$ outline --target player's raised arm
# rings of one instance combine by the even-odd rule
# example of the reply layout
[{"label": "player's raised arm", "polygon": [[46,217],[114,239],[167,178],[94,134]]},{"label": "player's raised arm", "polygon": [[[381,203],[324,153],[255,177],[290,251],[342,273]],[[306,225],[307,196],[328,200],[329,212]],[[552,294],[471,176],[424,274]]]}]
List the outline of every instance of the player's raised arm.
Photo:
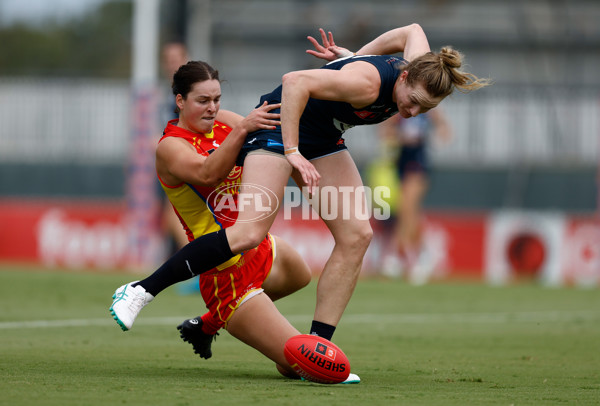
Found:
[{"label": "player's raised arm", "polygon": [[313,36],[307,36],[307,39],[312,43],[316,50],[306,50],[306,52],[318,58],[330,61],[340,58],[354,55],[354,53],[347,49],[336,45],[334,41],[332,32],[328,31],[326,34],[323,28],[318,28],[321,36],[322,44],[320,44]]},{"label": "player's raised arm", "polygon": [[[404,59],[410,61],[421,55],[431,51],[426,35],[419,24],[414,23],[410,25],[393,29],[382,34],[358,50],[355,55],[387,55],[402,52]],[[316,50],[307,50],[306,52],[318,58],[330,61],[340,58],[354,55],[354,53],[347,49],[336,45],[331,31],[326,32],[320,27],[321,45],[316,39],[311,36],[306,37],[313,45]]]},{"label": "player's raised arm", "polygon": [[383,55],[394,54],[402,51],[404,59],[410,61],[421,55],[430,52],[430,47],[426,36],[423,30],[419,24],[414,23],[410,25],[394,29],[386,32],[365,45],[356,52],[360,55]]}]

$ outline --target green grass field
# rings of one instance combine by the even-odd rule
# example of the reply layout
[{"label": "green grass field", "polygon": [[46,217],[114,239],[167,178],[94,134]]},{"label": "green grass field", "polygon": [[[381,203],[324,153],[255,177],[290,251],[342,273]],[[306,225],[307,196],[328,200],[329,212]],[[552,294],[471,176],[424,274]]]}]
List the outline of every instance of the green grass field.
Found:
[{"label": "green grass field", "polygon": [[[136,276],[121,274],[64,273],[0,267],[0,405],[229,405],[501,405],[600,405],[600,290],[550,289],[528,284],[501,288],[467,283],[439,284],[417,287],[393,280],[361,280],[333,339],[347,353],[353,370],[363,379],[359,385],[323,385],[283,379],[269,360],[224,332],[217,338],[210,361],[194,355],[189,344],[181,342],[175,327],[182,319],[203,313],[204,306],[199,295],[180,296],[175,286],[165,291],[142,312],[131,332],[121,332],[108,313],[113,290]],[[316,282],[277,305],[299,330],[306,332],[312,319]]]}]

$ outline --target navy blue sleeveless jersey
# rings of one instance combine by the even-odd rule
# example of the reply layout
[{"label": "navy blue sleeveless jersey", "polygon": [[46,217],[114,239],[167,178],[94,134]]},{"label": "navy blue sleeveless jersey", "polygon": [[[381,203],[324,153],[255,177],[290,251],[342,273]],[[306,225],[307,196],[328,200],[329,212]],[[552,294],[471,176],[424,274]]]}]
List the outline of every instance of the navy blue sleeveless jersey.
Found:
[{"label": "navy blue sleeveless jersey", "polygon": [[[342,136],[346,130],[357,125],[367,125],[380,123],[398,112],[397,105],[392,99],[394,86],[403,66],[407,63],[404,59],[398,57],[385,55],[381,56],[365,56],[361,55],[339,59],[324,65],[321,69],[339,70],[345,65],[358,61],[364,61],[372,64],[378,69],[381,79],[381,85],[379,95],[376,101],[367,107],[356,109],[346,102],[330,101],[310,98],[300,119],[299,136],[299,151],[308,159],[312,159],[332,153],[345,148]],[[273,130],[260,130],[249,134],[238,160],[238,165],[242,162],[246,154],[250,151],[261,148],[283,154],[283,145],[280,126]],[[282,85],[270,93],[262,96],[257,107],[266,101],[270,104],[281,102]],[[271,112],[280,112],[279,109]]]}]

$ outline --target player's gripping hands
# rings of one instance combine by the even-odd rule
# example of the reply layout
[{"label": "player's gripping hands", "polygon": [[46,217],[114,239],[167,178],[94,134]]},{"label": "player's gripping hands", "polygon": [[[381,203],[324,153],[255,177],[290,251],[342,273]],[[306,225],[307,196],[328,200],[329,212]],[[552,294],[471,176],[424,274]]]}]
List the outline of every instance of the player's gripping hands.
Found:
[{"label": "player's gripping hands", "polygon": [[263,129],[275,129],[275,127],[281,125],[279,113],[271,113],[272,110],[281,108],[281,103],[273,104],[269,104],[265,101],[261,106],[256,108],[244,118],[240,124],[248,133]]}]

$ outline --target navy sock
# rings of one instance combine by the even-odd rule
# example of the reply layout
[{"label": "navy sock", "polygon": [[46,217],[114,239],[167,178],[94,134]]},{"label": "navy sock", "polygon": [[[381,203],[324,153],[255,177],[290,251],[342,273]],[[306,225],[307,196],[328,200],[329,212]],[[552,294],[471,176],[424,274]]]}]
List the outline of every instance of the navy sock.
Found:
[{"label": "navy sock", "polygon": [[335,331],[336,327],[328,324],[313,320],[311,325],[310,334],[314,334],[326,339],[330,341]]},{"label": "navy sock", "polygon": [[233,257],[224,229],[219,231],[207,234],[196,239],[185,246],[176,253],[151,275],[145,279],[135,284],[141,285],[146,291],[155,296],[163,290],[172,285],[179,282],[184,281],[209,270]]}]

